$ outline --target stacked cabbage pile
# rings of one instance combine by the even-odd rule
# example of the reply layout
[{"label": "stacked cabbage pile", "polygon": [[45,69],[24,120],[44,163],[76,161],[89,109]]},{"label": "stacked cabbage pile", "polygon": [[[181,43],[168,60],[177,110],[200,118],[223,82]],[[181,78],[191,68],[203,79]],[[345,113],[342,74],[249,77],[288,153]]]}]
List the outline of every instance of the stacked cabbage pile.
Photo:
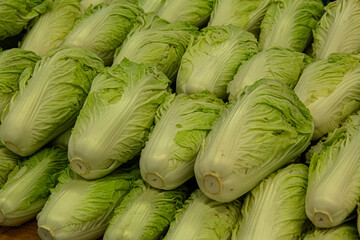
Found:
[{"label": "stacked cabbage pile", "polygon": [[55,0],[0,0],[0,109],[1,113],[0,138],[0,226],[18,226],[36,217],[39,237],[44,240],[141,239],[191,240],[228,239],[236,240],[359,239],[360,219],[357,209],[360,199],[360,54],[360,0],[337,0],[327,4],[318,0]]}]

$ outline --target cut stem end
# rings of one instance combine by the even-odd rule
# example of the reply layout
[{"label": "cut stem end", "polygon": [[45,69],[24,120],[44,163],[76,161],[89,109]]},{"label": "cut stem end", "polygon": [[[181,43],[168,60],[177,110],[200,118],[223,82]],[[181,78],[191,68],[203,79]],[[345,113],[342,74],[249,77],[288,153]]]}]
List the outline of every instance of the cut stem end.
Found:
[{"label": "cut stem end", "polygon": [[71,169],[76,173],[80,175],[85,175],[89,173],[90,169],[89,165],[81,159],[79,158],[73,158],[72,160],[71,158],[70,165]]},{"label": "cut stem end", "polygon": [[156,188],[162,189],[164,186],[164,180],[162,176],[157,172],[149,172],[151,173],[146,173],[146,181],[152,186]]},{"label": "cut stem end", "polygon": [[42,240],[53,240],[55,239],[55,235],[52,229],[48,227],[44,226],[40,226],[38,229],[38,234]]},{"label": "cut stem end", "polygon": [[330,216],[328,212],[320,211],[315,211],[313,217],[313,221],[314,225],[320,228],[327,228],[332,227],[333,221],[332,217]]},{"label": "cut stem end", "polygon": [[206,191],[211,194],[214,195],[218,194],[222,191],[223,185],[223,183],[220,177],[213,173],[208,173],[210,174],[206,174],[203,178],[203,185]]}]

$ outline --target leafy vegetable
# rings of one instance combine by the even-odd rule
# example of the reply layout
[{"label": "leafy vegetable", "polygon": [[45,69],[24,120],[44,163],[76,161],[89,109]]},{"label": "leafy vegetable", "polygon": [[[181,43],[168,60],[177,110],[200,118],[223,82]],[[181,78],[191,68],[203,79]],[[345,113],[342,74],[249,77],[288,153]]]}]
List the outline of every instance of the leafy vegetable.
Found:
[{"label": "leafy vegetable", "polygon": [[59,172],[65,168],[68,164],[67,154],[65,150],[54,148],[44,148],[24,161],[10,173],[8,180],[0,191],[0,225],[5,226],[18,226],[35,217],[40,210],[41,210],[50,194],[50,188],[53,188],[57,183]]},{"label": "leafy vegetable", "polygon": [[230,238],[232,229],[239,215],[240,211],[241,202],[238,200],[228,203],[221,203],[210,199],[206,196],[197,188],[185,202],[184,206],[180,209],[178,211],[175,216],[175,220],[171,224],[169,230],[164,239],[165,240],[179,240],[188,239],[207,240],[228,239]]},{"label": "leafy vegetable", "polygon": [[206,25],[213,7],[214,0],[199,0],[195,1],[191,0],[165,0],[161,5],[156,14],[161,18],[173,23],[179,21],[183,21],[187,22],[192,25],[200,27]]},{"label": "leafy vegetable", "polygon": [[239,66],[244,62],[249,59],[258,51],[256,38],[251,34],[240,28],[230,25],[229,26],[221,27],[212,26],[202,29],[201,34],[193,44],[189,46],[182,59],[176,82],[176,89],[177,93],[183,93],[190,94],[207,90],[216,96],[223,99],[227,98],[226,89],[228,82],[232,80]]},{"label": "leafy vegetable", "polygon": [[159,9],[165,2],[167,0],[138,0],[138,5],[147,13],[151,12],[155,12],[156,13]]},{"label": "leafy vegetable", "polygon": [[124,59],[121,63],[106,69],[94,79],[89,95],[78,117],[69,141],[69,157],[72,169],[77,173],[87,179],[93,179],[101,177],[109,173],[122,164],[130,160],[140,153],[141,150],[144,146],[154,122],[155,115],[158,107],[165,99],[168,94],[169,80],[164,74],[158,71],[153,68]]},{"label": "leafy vegetable", "polygon": [[9,103],[11,98],[19,89],[19,80],[22,73],[24,72],[25,75],[33,73],[32,72],[36,62],[41,59],[41,58],[32,52],[16,48],[11,49],[0,52],[0,112],[1,114],[8,103]]},{"label": "leafy vegetable", "polygon": [[303,238],[300,239],[304,240],[358,240],[359,236],[356,227],[353,226],[349,224],[344,224],[339,226],[328,229],[315,228],[315,229],[305,234]]},{"label": "leafy vegetable", "polygon": [[51,141],[51,144],[54,146],[67,150],[68,148],[68,143],[71,135],[72,129],[74,127],[72,127],[66,130]]},{"label": "leafy vegetable", "polygon": [[308,167],[303,164],[292,164],[272,174],[258,185],[246,195],[241,211],[241,215],[232,236],[232,240],[265,239],[270,240],[295,239],[299,238],[303,229],[303,226],[307,218],[305,211],[305,199],[307,183]]},{"label": "leafy vegetable", "polygon": [[80,0],[80,4],[83,12],[87,11],[87,9],[91,6],[92,9],[98,5],[105,3],[105,4],[120,3],[138,3],[139,0]]},{"label": "leafy vegetable", "polygon": [[236,95],[246,86],[251,85],[260,79],[265,78],[280,80],[287,84],[290,88],[294,88],[303,70],[311,60],[311,58],[304,54],[287,49],[275,47],[260,52],[240,66],[232,81],[228,84],[229,100],[236,98]]},{"label": "leafy vegetable", "polygon": [[310,113],[296,95],[285,83],[275,80],[262,79],[247,87],[229,104],[227,109],[215,123],[213,127],[202,146],[197,156],[194,169],[197,182],[201,190],[212,199],[223,202],[231,201],[241,196],[250,190],[271,173],[292,161],[306,149],[310,142],[313,131],[313,125]]},{"label": "leafy vegetable", "polygon": [[300,52],[304,51],[305,47],[309,44],[312,38],[312,31],[321,17],[324,11],[324,7],[321,0],[276,0],[270,5],[261,24],[261,29],[259,39],[259,46],[261,50],[267,49],[275,46],[279,47],[288,48]]},{"label": "leafy vegetable", "polygon": [[315,140],[333,130],[352,113],[360,109],[360,55],[340,54],[332,54],[326,59],[322,60],[318,60],[307,66],[304,70],[297,84],[294,89],[300,99],[310,111],[314,121],[315,129],[313,139]]},{"label": "leafy vegetable", "polygon": [[324,59],[333,53],[352,53],[360,51],[360,0],[342,0],[330,3],[325,7],[326,12],[320,20],[314,31],[313,54],[317,59]]},{"label": "leafy vegetable", "polygon": [[84,48],[97,54],[104,61],[105,65],[110,65],[112,62],[114,53],[116,48],[121,45],[131,28],[136,17],[142,13],[142,11],[137,5],[130,3],[114,3],[112,4],[105,4],[97,5],[95,8],[89,9],[75,25],[68,35],[64,38],[63,46],[78,47]]},{"label": "leafy vegetable", "polygon": [[326,140],[321,143],[322,147],[321,151],[314,153],[311,159],[309,174],[309,185],[307,190],[306,203],[306,213],[315,226],[323,228],[327,228],[339,225],[344,222],[346,218],[355,208],[360,199],[360,111],[355,114],[350,116],[343,125],[342,127],[336,129],[328,135]]},{"label": "leafy vegetable", "polygon": [[0,138],[4,145],[12,151],[22,156],[27,156],[34,153],[51,140],[73,125],[89,91],[92,80],[95,76],[103,67],[102,61],[95,55],[83,49],[77,48],[62,48],[51,52],[44,57],[36,65],[33,73],[24,75],[21,81],[21,86],[20,91],[16,93],[2,115],[2,124],[0,127]]},{"label": "leafy vegetable", "polygon": [[40,16],[32,28],[28,31],[23,40],[21,44],[21,48],[27,50],[33,51],[40,56],[44,56],[48,52],[60,46],[60,45],[75,23],[75,21],[81,16],[80,5],[79,0],[55,0],[50,10],[46,13]]},{"label": "leafy vegetable", "polygon": [[175,211],[181,207],[184,201],[187,196],[187,192],[185,188],[181,188],[170,191],[163,191],[152,188],[141,180],[139,180],[130,192],[124,197],[119,206],[115,209],[113,218],[110,220],[110,224],[105,233],[104,240],[122,239],[123,240],[144,240],[159,239],[160,237],[168,227],[171,221],[174,219]]},{"label": "leafy vegetable", "polygon": [[257,36],[259,35],[260,25],[270,4],[274,0],[214,0],[214,7],[212,12],[210,18],[208,25],[211,26],[225,26],[231,24],[243,28]]},{"label": "leafy vegetable", "polygon": [[161,19],[154,13],[150,13],[138,18],[138,20],[134,25],[132,30],[122,45],[117,50],[113,64],[117,64],[121,62],[122,59],[127,58],[132,61],[154,67],[163,72],[167,75],[169,79],[175,79],[178,70],[180,65],[180,61],[187,47],[198,33],[197,28],[189,25],[183,22],[170,23]]},{"label": "leafy vegetable", "polygon": [[18,34],[25,28],[26,28],[31,20],[46,12],[49,5],[50,1],[46,0],[31,0],[33,1],[25,0],[0,0],[0,16],[2,16],[0,23],[0,41],[8,37],[14,36]]},{"label": "leafy vegetable", "polygon": [[152,186],[158,188],[167,190],[176,188],[194,176],[193,168],[196,155],[202,142],[211,128],[213,122],[220,114],[223,109],[223,102],[208,92],[198,93],[199,94],[187,95],[182,94],[175,96],[173,93],[169,98],[158,110],[158,120],[146,145],[141,154],[140,161],[140,168],[143,179],[147,181]]},{"label": "leafy vegetable", "polygon": [[130,171],[117,171],[103,178],[91,181],[88,181],[80,177],[67,168],[59,178],[59,184],[51,192],[51,194],[43,209],[37,216],[38,230],[39,237],[44,240],[50,239],[63,240],[75,239],[80,240],[97,239],[103,235],[113,214],[114,209],[131,188],[133,180],[139,177],[139,173],[137,169]]},{"label": "leafy vegetable", "polygon": [[16,168],[19,164],[20,160],[22,160],[22,157],[21,157],[7,149],[4,145],[0,143],[0,188],[2,188],[9,176],[15,167]]}]

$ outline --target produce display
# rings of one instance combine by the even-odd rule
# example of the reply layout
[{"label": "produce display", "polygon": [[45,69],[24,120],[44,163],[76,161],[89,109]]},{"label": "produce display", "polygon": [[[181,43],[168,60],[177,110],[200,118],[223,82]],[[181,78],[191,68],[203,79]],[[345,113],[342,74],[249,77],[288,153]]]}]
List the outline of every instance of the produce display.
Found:
[{"label": "produce display", "polygon": [[0,0],[0,239],[15,240],[238,240],[360,240],[360,0]]}]

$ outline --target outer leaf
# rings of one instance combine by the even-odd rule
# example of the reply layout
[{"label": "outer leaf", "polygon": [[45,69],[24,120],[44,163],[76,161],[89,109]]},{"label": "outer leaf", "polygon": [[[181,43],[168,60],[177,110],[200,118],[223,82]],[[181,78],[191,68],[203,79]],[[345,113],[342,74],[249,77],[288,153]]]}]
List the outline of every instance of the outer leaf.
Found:
[{"label": "outer leaf", "polygon": [[219,116],[223,108],[223,102],[208,92],[199,93],[190,95],[179,94],[170,105],[165,114],[161,113],[163,115],[160,120],[155,126],[147,143],[141,154],[140,163],[140,168],[143,179],[147,181],[152,186],[157,188],[169,190],[178,187],[194,176],[193,168],[196,155],[202,142],[211,128],[212,124]]},{"label": "outer leaf", "polygon": [[25,88],[14,97],[2,116],[2,124],[0,128],[0,137],[4,145],[14,152],[22,156],[27,156],[32,154],[54,138],[73,125],[89,91],[91,82],[94,77],[103,67],[103,63],[96,55],[79,48],[62,48],[51,52],[38,62],[34,71]]},{"label": "outer leaf", "polygon": [[73,127],[70,128],[66,130],[58,136],[51,141],[51,144],[54,146],[67,150],[68,148],[68,144],[71,134]]},{"label": "outer leaf", "polygon": [[243,28],[257,36],[259,35],[260,25],[270,4],[274,0],[214,0],[214,7],[212,12],[210,18],[208,25],[211,26],[225,26],[231,24]]},{"label": "outer leaf", "polygon": [[150,13],[138,18],[138,20],[134,25],[132,30],[122,45],[118,49],[113,64],[117,64],[121,62],[122,59],[127,58],[132,61],[154,67],[163,72],[167,75],[169,79],[175,79],[178,70],[180,65],[180,61],[187,47],[198,33],[197,28],[182,22],[170,23],[161,19],[154,13]]},{"label": "outer leaf", "polygon": [[360,199],[359,195],[360,187],[360,111],[348,118],[342,127],[330,134],[327,140],[323,142],[323,149],[318,153],[314,153],[311,159],[309,177],[309,184],[307,192],[306,207],[306,211],[309,218],[317,227],[326,228],[337,226],[344,222],[346,218],[355,208]]},{"label": "outer leaf", "polygon": [[177,93],[183,93],[190,94],[207,90],[220,98],[225,99],[227,96],[226,90],[228,82],[232,80],[239,66],[244,62],[252,57],[258,51],[256,39],[253,35],[238,27],[230,25],[223,27],[207,27],[203,29],[201,34],[193,44],[189,46],[182,59],[177,78],[176,87]]},{"label": "outer leaf", "polygon": [[316,27],[314,31],[313,54],[317,59],[324,59],[333,53],[352,53],[360,51],[360,0],[343,0],[341,1],[335,1],[327,5],[325,9],[326,11]]},{"label": "outer leaf", "polygon": [[139,177],[139,173],[136,169],[130,172],[117,171],[110,175],[100,179],[91,181],[87,181],[75,174],[68,168],[59,178],[59,184],[52,191],[49,199],[42,210],[37,217],[37,222],[39,227],[38,232],[39,236],[43,239],[51,239],[64,240],[75,239],[79,240],[96,239],[103,235],[108,225],[109,220],[112,218],[114,209],[122,199],[122,197],[130,190],[133,180]]},{"label": "outer leaf", "polygon": [[290,88],[294,88],[303,70],[311,60],[307,55],[286,49],[275,47],[260,52],[240,66],[232,81],[228,84],[229,100],[233,100],[240,91],[246,86],[254,84],[258,80],[264,78],[274,79],[282,81],[287,84]]},{"label": "outer leaf", "polygon": [[11,98],[19,88],[19,80],[21,75],[25,69],[29,69],[26,71],[32,72],[36,62],[41,58],[30,51],[23,50],[18,48],[14,48],[12,49],[6,50],[0,53],[0,112],[1,114],[8,103],[9,103]]},{"label": "outer leaf", "polygon": [[178,189],[170,191],[163,191],[152,188],[141,180],[139,180],[133,188],[124,198],[118,207],[115,209],[113,218],[111,219],[110,224],[105,233],[104,240],[120,239],[125,240],[152,240],[159,239],[174,218],[176,210],[180,208],[187,196],[187,192],[185,188]]},{"label": "outer leaf", "polygon": [[191,0],[166,0],[161,6],[156,13],[160,16],[159,17],[173,23],[179,21],[183,21],[187,22],[192,25],[200,27],[206,25],[213,7],[214,0],[199,0],[195,1]]},{"label": "outer leaf", "polygon": [[347,54],[334,54],[323,60],[319,60],[307,66],[294,89],[302,102],[306,105],[314,119],[315,130],[313,139],[318,139],[325,134],[332,131],[352,113],[360,109],[360,56]]},{"label": "outer leaf", "polygon": [[112,62],[115,49],[120,46],[131,29],[133,22],[137,16],[141,14],[142,10],[136,5],[131,3],[115,3],[111,4],[102,4],[87,12],[76,24],[64,40],[62,46],[79,47],[84,48],[93,52],[103,59],[105,65],[110,65]]},{"label": "outer leaf", "polygon": [[303,238],[300,239],[305,240],[358,240],[359,236],[357,230],[353,225],[348,224],[344,224],[339,226],[328,229],[324,229],[316,228],[313,230],[305,234]]},{"label": "outer leaf", "polygon": [[140,153],[146,142],[151,128],[153,126],[156,110],[168,94],[169,81],[164,74],[142,64],[137,64],[125,59],[121,63],[108,68],[101,74],[96,77],[94,81],[89,95],[84,106],[81,111],[76,123],[69,141],[69,157],[73,169],[82,176],[88,179],[92,179],[102,177],[112,171],[120,165],[130,160]]},{"label": "outer leaf", "polygon": [[57,183],[58,173],[68,165],[67,155],[65,150],[53,148],[44,148],[20,164],[20,169],[14,169],[15,173],[11,175],[8,180],[0,191],[0,225],[5,226],[15,226],[20,225],[33,218],[40,212],[50,194],[50,188],[54,187]]},{"label": "outer leaf", "polygon": [[228,203],[222,203],[212,200],[207,197],[197,188],[185,202],[184,206],[180,209],[178,211],[175,216],[175,220],[171,223],[168,232],[163,240],[177,240],[188,239],[207,240],[228,239],[230,238],[232,229],[240,213],[241,202],[238,200]]},{"label": "outer leaf", "polygon": [[157,12],[161,6],[165,4],[166,0],[138,0],[138,4],[146,13],[153,12]]},{"label": "outer leaf", "polygon": [[264,239],[271,240],[277,240],[298,239],[301,234],[303,225],[307,218],[305,211],[305,199],[307,184],[308,166],[301,164],[293,164],[272,174],[258,185],[246,195],[241,211],[241,216],[237,225],[237,229],[233,233],[232,240],[250,239],[255,240],[260,240]]},{"label": "outer leaf", "polygon": [[27,27],[29,22],[33,19],[46,12],[49,5],[50,1],[44,0],[34,0],[30,1],[18,0],[2,0],[0,3],[0,16],[2,16],[0,23],[0,41],[8,37],[14,36],[20,33],[23,29]]},{"label": "outer leaf", "polygon": [[51,9],[46,13],[42,15],[36,22],[32,28],[28,31],[23,40],[21,44],[21,48],[27,50],[33,51],[40,56],[43,56],[50,51],[60,46],[60,45],[75,23],[75,21],[81,16],[80,5],[79,0],[55,0]]},{"label": "outer leaf", "polygon": [[18,168],[19,163],[22,158],[9,150],[2,144],[0,142],[0,188],[2,188],[5,183],[15,168]]},{"label": "outer leaf", "polygon": [[312,31],[315,27],[317,22],[321,17],[324,11],[324,7],[321,0],[274,0],[269,7],[261,24],[261,30],[259,38],[259,47],[263,50],[276,46],[278,47],[289,48],[302,53],[312,38]]},{"label": "outer leaf", "polygon": [[214,125],[198,154],[195,164],[195,176],[200,187],[206,195],[215,200],[223,202],[233,200],[241,196],[253,188],[263,179],[276,170],[292,161],[306,149],[310,142],[313,131],[313,125],[310,113],[292,90],[286,85],[280,81],[263,79],[258,81],[253,85],[247,87],[238,95],[237,99],[231,102],[228,108]]}]

